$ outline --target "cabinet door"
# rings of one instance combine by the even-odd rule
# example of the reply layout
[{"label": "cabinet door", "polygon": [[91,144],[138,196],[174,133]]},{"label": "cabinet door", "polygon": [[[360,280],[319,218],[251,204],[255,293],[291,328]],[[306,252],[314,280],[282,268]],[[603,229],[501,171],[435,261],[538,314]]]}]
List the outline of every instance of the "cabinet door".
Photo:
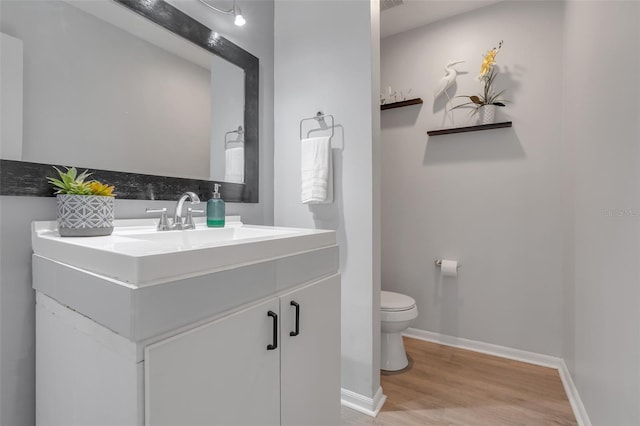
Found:
[{"label": "cabinet door", "polygon": [[278,313],[278,299],[274,298],[267,301],[147,347],[145,351],[145,424],[154,426],[169,425],[276,425],[280,423],[280,382],[279,373],[280,349],[267,349],[273,342],[273,325],[276,318],[268,316],[268,312]]},{"label": "cabinet door", "polygon": [[[340,425],[340,348],[341,334],[340,274],[330,277],[288,293],[280,298],[282,348],[281,349],[281,409],[282,425],[298,426],[307,425]],[[296,310],[299,314],[298,328],[296,326]]]}]

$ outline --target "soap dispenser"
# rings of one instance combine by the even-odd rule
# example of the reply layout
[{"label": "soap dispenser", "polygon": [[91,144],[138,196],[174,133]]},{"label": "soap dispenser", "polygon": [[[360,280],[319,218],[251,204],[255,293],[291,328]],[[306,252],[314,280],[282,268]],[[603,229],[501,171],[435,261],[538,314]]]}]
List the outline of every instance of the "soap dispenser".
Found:
[{"label": "soap dispenser", "polygon": [[222,185],[218,184],[214,184],[214,191],[212,196],[213,198],[209,199],[207,203],[207,227],[225,227],[225,203],[220,197],[219,189]]}]

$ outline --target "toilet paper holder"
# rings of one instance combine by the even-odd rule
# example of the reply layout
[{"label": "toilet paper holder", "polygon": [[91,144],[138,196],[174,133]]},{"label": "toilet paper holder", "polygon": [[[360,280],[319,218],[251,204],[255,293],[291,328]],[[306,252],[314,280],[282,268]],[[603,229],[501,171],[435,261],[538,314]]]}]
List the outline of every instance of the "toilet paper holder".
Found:
[{"label": "toilet paper holder", "polygon": [[[436,261],[435,259],[435,264],[437,267],[441,267],[442,263],[442,259],[437,259]],[[463,264],[459,263],[457,265],[457,269],[459,269],[462,265]]]}]

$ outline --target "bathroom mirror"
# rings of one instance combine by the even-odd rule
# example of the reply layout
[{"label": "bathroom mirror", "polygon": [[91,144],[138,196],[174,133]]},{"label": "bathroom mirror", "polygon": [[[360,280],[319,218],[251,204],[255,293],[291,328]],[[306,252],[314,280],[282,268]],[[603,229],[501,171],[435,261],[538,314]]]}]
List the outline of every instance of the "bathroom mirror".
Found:
[{"label": "bathroom mirror", "polygon": [[[51,174],[50,164],[75,166],[92,170],[94,175],[115,184],[120,198],[153,199],[173,199],[184,190],[199,190],[207,198],[214,181],[223,183],[222,195],[227,201],[258,202],[258,59],[164,1],[159,0],[35,1],[2,0],[2,51],[8,44],[7,37],[18,40],[22,48],[22,96],[12,95],[23,102],[22,131],[6,137],[3,130],[1,177],[3,195],[50,195],[52,191],[37,180]],[[25,180],[33,179],[32,188],[25,191]],[[12,96],[2,91],[4,111],[6,96]],[[234,160],[234,170],[229,170],[230,159]],[[21,174],[22,181],[11,182]]]}]

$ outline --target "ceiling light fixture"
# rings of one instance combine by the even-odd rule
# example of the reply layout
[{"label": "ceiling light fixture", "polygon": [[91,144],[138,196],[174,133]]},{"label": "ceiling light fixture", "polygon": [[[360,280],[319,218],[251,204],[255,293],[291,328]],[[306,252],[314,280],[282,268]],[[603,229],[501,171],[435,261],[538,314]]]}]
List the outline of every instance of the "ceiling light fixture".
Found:
[{"label": "ceiling light fixture", "polygon": [[221,9],[212,5],[208,3],[203,0],[197,0],[209,8],[217,12],[228,15],[234,15],[234,24],[237,26],[241,26],[245,25],[246,21],[243,16],[240,7],[236,6],[236,1],[234,0],[232,9],[228,10]]}]

